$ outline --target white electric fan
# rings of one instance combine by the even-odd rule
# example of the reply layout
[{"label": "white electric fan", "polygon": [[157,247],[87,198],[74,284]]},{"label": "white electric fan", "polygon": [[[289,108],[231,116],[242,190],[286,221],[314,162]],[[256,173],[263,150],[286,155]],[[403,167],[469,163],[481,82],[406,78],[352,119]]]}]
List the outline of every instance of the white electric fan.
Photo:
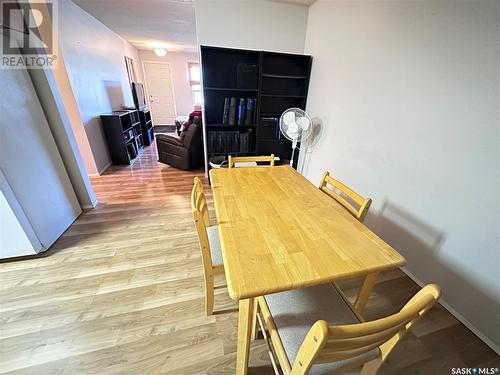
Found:
[{"label": "white electric fan", "polygon": [[311,133],[312,126],[311,125],[311,119],[305,111],[299,108],[289,108],[281,115],[279,123],[281,132],[288,140],[292,141],[292,155],[290,161],[290,166],[293,166],[293,161],[294,155],[298,142],[302,142],[306,140]]}]

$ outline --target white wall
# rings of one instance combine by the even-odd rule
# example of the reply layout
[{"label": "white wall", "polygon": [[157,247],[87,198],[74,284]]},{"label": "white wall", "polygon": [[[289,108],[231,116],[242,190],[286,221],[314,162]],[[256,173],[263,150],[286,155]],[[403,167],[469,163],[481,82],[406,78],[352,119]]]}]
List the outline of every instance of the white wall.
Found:
[{"label": "white wall", "polygon": [[[48,122],[51,131],[71,182],[81,207],[86,209],[96,207],[97,199],[93,190],[88,174],[97,172],[95,164],[77,107],[66,72],[62,56],[58,56],[58,68],[32,69],[28,71],[35,90]],[[88,170],[85,161],[91,159],[91,165],[92,169]],[[80,151],[85,150],[86,154]],[[65,77],[64,81],[60,77]]]},{"label": "white wall", "polygon": [[[168,52],[166,56],[162,57],[157,56],[152,50],[140,50],[139,54],[142,61],[157,61],[170,63],[173,82],[175,103],[177,115],[187,115],[193,111],[194,103],[191,88],[189,81],[187,66],[187,62],[199,62],[198,54],[194,53]],[[143,69],[142,62],[138,67],[139,69]]]},{"label": "white wall", "polygon": [[295,53],[303,53],[308,9],[306,6],[261,0],[245,1],[211,0],[196,0],[195,5],[198,41],[199,45],[213,45],[227,47]]},{"label": "white wall", "polygon": [[100,114],[119,109],[124,105],[134,106],[125,66],[124,56],[128,56],[134,59],[139,82],[143,80],[138,51],[132,46],[92,16],[87,13],[69,0],[60,0],[59,5],[59,40],[70,80],[98,171],[102,172],[111,162],[107,149],[106,142],[99,118]]},{"label": "white wall", "polygon": [[425,283],[436,282],[442,286],[444,301],[475,327],[477,332],[498,350],[500,335],[498,315],[500,298],[500,237],[500,151],[499,142],[500,120],[499,108],[500,90],[499,64],[500,58],[500,2],[469,2],[447,1],[420,2],[368,1],[319,1],[310,6],[305,47],[305,52],[314,56],[307,111],[322,119],[324,128],[322,138],[305,160],[305,176],[317,184],[323,171],[328,170],[359,192],[375,199],[366,223],[406,257],[408,270]]},{"label": "white wall", "polygon": [[7,201],[2,191],[0,191],[0,258],[2,259],[14,256],[29,255],[34,255],[36,253],[32,245]]}]

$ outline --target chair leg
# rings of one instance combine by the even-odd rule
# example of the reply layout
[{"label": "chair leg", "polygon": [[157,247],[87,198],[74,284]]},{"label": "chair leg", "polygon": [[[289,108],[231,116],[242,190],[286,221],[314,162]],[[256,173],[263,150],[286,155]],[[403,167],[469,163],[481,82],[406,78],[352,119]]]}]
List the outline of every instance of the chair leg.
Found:
[{"label": "chair leg", "polygon": [[209,316],[213,315],[214,303],[214,286],[213,277],[209,277],[205,279],[205,296],[206,312],[207,316]]},{"label": "chair leg", "polygon": [[383,362],[381,358],[376,358],[372,360],[365,363],[362,368],[360,372],[360,375],[375,375],[379,372],[378,371],[383,363]]},{"label": "chair leg", "polygon": [[258,312],[258,305],[257,298],[254,302],[253,311],[253,319],[252,324],[251,339],[252,341],[257,339],[259,330],[259,325],[257,316]]}]

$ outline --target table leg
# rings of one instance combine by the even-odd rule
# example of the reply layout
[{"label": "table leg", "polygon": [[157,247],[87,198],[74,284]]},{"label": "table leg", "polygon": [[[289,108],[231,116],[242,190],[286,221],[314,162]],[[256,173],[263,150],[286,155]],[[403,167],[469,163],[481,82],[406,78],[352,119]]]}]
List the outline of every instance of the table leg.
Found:
[{"label": "table leg", "polygon": [[375,272],[367,275],[359,292],[354,306],[358,313],[362,313],[363,310],[374,285],[379,274],[379,272]]},{"label": "table leg", "polygon": [[254,308],[254,301],[253,297],[248,299],[239,301],[239,312],[238,329],[237,352],[236,375],[246,375],[247,373],[249,356],[250,342],[252,327]]}]

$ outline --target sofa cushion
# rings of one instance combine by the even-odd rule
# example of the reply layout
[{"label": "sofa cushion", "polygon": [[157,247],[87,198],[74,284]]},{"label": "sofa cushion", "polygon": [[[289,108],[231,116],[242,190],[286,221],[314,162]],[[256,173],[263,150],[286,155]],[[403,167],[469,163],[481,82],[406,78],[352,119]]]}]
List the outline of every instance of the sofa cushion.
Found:
[{"label": "sofa cushion", "polygon": [[222,254],[220,239],[217,226],[211,226],[207,228],[207,233],[210,246],[211,255],[212,261],[213,266],[223,265],[223,261]]},{"label": "sofa cushion", "polygon": [[[292,367],[302,343],[313,324],[319,320],[325,320],[331,325],[337,325],[359,323],[358,319],[332,284],[321,285],[288,291],[264,296],[276,326],[289,361]],[[379,355],[379,349],[377,348],[367,353],[345,360],[323,364],[313,365],[309,373],[310,375],[328,374],[342,367],[355,363],[363,363]]]}]

